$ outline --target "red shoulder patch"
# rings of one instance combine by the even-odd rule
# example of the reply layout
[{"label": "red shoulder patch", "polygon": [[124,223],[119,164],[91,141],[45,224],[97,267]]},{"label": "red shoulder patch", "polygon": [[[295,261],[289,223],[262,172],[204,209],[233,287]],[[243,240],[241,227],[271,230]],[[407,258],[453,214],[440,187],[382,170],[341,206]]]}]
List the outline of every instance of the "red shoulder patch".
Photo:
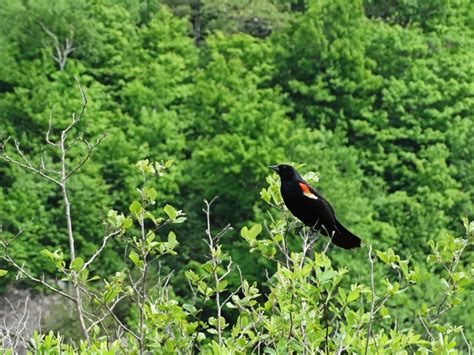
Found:
[{"label": "red shoulder patch", "polygon": [[303,193],[306,197],[314,199],[318,199],[318,197],[310,191],[309,187],[305,183],[299,182],[299,185]]},{"label": "red shoulder patch", "polygon": [[304,194],[309,194],[307,193],[311,194],[311,191],[310,191],[308,186],[305,184],[301,182],[300,181],[299,185],[301,189]]}]

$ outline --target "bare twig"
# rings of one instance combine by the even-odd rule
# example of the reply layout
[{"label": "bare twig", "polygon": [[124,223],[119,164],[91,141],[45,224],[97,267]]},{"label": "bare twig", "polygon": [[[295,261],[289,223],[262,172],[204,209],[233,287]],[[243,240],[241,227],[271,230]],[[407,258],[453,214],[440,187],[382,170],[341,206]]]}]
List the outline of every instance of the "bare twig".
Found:
[{"label": "bare twig", "polygon": [[[71,124],[62,131],[59,146],[60,144],[61,177],[60,186],[63,197],[67,230],[69,245],[69,249],[71,260],[76,259],[75,240],[73,230],[71,212],[71,204],[69,200],[67,185],[68,175],[66,164],[66,147],[65,145],[68,131],[78,122],[73,118]],[[73,287],[75,291],[75,298],[76,310],[78,314],[79,322],[85,338],[88,343],[90,343],[89,334],[84,320],[82,300],[81,292],[78,286],[78,277],[76,271],[72,270],[71,273],[73,283]]]},{"label": "bare twig", "polygon": [[369,258],[371,269],[370,278],[371,276],[371,308],[369,320],[368,330],[366,343],[365,348],[365,354],[369,353],[368,352],[369,340],[372,334],[372,326],[374,315],[375,304],[375,300],[376,294],[375,296],[374,274],[374,260],[372,256],[372,245],[370,245],[369,250]]},{"label": "bare twig", "polygon": [[64,44],[60,42],[57,36],[42,23],[40,23],[43,30],[52,40],[54,45],[56,54],[52,53],[51,56],[58,65],[60,70],[63,71],[67,61],[68,56],[72,53],[74,49],[73,44],[73,33],[74,32],[70,31],[70,36],[64,40]]},{"label": "bare twig", "polygon": [[20,299],[15,307],[7,297],[5,300],[8,304],[11,310],[9,321],[7,325],[7,318],[4,319],[3,326],[0,326],[0,348],[5,349],[10,348],[17,349],[20,345],[26,348],[31,334],[29,334],[27,327],[30,315],[28,311],[28,305],[29,297],[27,296],[24,302],[21,313],[17,311],[21,306],[21,301]]},{"label": "bare twig", "polygon": [[115,320],[120,326],[124,330],[138,341],[140,341],[140,337],[136,334],[130,329],[117,317],[113,311],[106,303],[102,303],[102,304],[106,309],[109,313]]},{"label": "bare twig", "polygon": [[89,260],[85,262],[81,270],[87,269],[97,257],[101,254],[107,243],[110,238],[116,235],[121,233],[121,230],[117,230],[115,231],[110,233],[106,235],[103,239],[102,244],[96,252],[91,256]]},{"label": "bare twig", "polygon": [[[127,297],[127,294],[123,294],[116,298],[116,299],[108,308],[106,313],[105,313],[90,324],[87,331],[91,331],[93,327],[104,322],[107,317],[111,316],[109,310],[112,311],[118,304],[120,302]],[[87,292],[88,296],[90,297],[91,301],[95,299],[99,299],[99,297],[91,292]],[[119,326],[121,326],[120,323]]]},{"label": "bare twig", "polygon": [[465,336],[464,331],[465,330],[461,329],[461,334],[463,339],[465,343],[468,348],[468,355],[471,355],[472,353],[472,349],[470,341],[467,340]]},{"label": "bare twig", "polygon": [[71,169],[69,173],[67,174],[66,178],[68,178],[75,174],[88,160],[90,157],[93,151],[101,142],[106,136],[104,133],[102,136],[97,139],[95,143],[91,144],[88,141],[84,140],[82,141],[86,144],[87,148],[86,156],[80,161],[78,165]]},{"label": "bare twig", "polygon": [[34,167],[33,166],[30,161],[22,151],[21,151],[19,142],[15,141],[15,145],[17,152],[22,158],[24,161],[24,163],[9,156],[6,151],[6,147],[10,138],[7,138],[5,142],[3,142],[0,146],[1,157],[6,161],[12,164],[17,165],[25,169],[33,172],[39,175],[47,180],[52,182],[56,184],[56,185],[60,185],[60,181],[46,174],[42,171]]},{"label": "bare twig", "polygon": [[[59,157],[59,171],[47,167],[43,149],[41,150],[38,167],[32,161],[22,150],[18,141],[14,141],[15,151],[13,156],[6,152],[10,137],[0,144],[0,158],[10,163],[37,174],[46,180],[52,182],[60,188],[64,206],[64,215],[66,222],[66,230],[69,247],[69,256],[72,263],[77,257],[71,209],[71,205],[68,188],[68,181],[70,177],[83,167],[90,157],[93,151],[105,136],[101,136],[93,143],[86,140],[80,135],[74,139],[72,144],[70,134],[84,116],[88,100],[79,79],[75,77],[79,88],[82,104],[78,115],[74,112],[71,120],[67,126],[59,132],[58,140],[52,138],[53,131],[52,124],[54,106],[51,111],[45,136],[46,144],[51,146],[56,152]],[[102,322],[105,318],[96,314],[91,314],[85,310],[82,298],[84,294],[90,297],[90,292],[84,288],[76,270],[66,270],[72,282],[73,293],[69,294],[49,282],[45,281],[44,276],[40,278],[33,275],[21,265],[16,262],[8,253],[8,244],[19,235],[20,233],[9,241],[1,240],[5,252],[2,258],[30,280],[35,282],[56,293],[74,303],[77,315],[85,340],[90,344],[89,332],[92,326]],[[43,29],[54,41],[56,48],[56,54],[55,59],[63,70],[67,57],[72,50],[72,38],[67,38],[63,48],[58,39],[46,26],[42,25]],[[86,155],[74,167],[69,167],[67,161],[67,152],[75,141],[80,141],[87,149]],[[88,268],[104,250],[109,239],[121,232],[114,231],[104,236],[101,247],[84,263],[81,271]],[[124,325],[119,322],[120,328],[135,336]],[[110,312],[108,305],[103,306]],[[145,277],[139,281],[144,282]],[[119,320],[114,315],[115,321]]]},{"label": "bare twig", "polygon": [[9,255],[5,255],[1,257],[1,258],[8,262],[10,264],[15,268],[22,274],[26,276],[30,280],[42,285],[52,291],[62,296],[71,301],[75,302],[75,298],[62,291],[60,289],[53,286],[45,281],[44,276],[40,279],[35,277],[27,271],[23,267],[16,263],[14,259],[12,259]]},{"label": "bare twig", "polygon": [[139,224],[140,224],[141,248],[141,256],[143,264],[142,270],[141,281],[141,288],[138,294],[139,300],[139,337],[140,355],[143,355],[145,350],[145,333],[144,329],[145,323],[145,305],[147,297],[146,282],[146,278],[148,267],[146,245],[145,240],[146,242],[145,219],[145,196],[144,194],[146,182],[146,176],[143,172],[143,187],[141,191],[141,205],[142,205]]},{"label": "bare twig", "polygon": [[210,214],[210,208],[212,204],[217,198],[216,196],[209,202],[205,200],[206,207],[205,214],[206,212],[207,228],[206,232],[208,239],[208,243],[210,250],[213,269],[214,278],[216,286],[216,295],[215,295],[217,310],[217,325],[218,341],[220,347],[222,344],[221,315],[221,311],[220,294],[218,287],[219,282],[219,278],[217,272],[217,262],[215,257],[214,246],[214,242],[215,240],[211,233]]},{"label": "bare twig", "polygon": [[222,313],[222,307],[225,302],[221,304],[221,293],[219,287],[220,282],[232,271],[232,261],[229,262],[223,275],[219,276],[218,273],[218,267],[221,261],[216,256],[216,252],[220,246],[218,245],[220,237],[232,228],[228,223],[220,232],[213,236],[211,230],[210,213],[211,206],[219,196],[215,196],[210,202],[204,200],[206,208],[203,210],[206,216],[207,226],[206,232],[207,240],[204,240],[210,249],[212,268],[213,266],[212,277],[214,278],[215,286],[215,299],[217,310],[217,330],[219,347],[222,345],[222,327],[221,323]]},{"label": "bare twig", "polygon": [[419,313],[418,315],[419,319],[422,325],[429,336],[430,336],[431,340],[434,340],[434,338],[432,334],[427,326],[423,320],[422,316]]},{"label": "bare twig", "polygon": [[48,128],[46,134],[46,142],[51,145],[57,148],[59,148],[59,144],[55,142],[51,141],[50,134],[51,136],[52,126],[52,118],[56,104],[55,106],[54,104],[52,109],[51,109],[48,121]]}]

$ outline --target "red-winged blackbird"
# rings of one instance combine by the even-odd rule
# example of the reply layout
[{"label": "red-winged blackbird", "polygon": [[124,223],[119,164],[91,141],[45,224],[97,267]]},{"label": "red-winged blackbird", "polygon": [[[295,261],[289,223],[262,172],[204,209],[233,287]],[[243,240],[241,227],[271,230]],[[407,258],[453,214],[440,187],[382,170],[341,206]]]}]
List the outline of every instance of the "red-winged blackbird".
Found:
[{"label": "red-winged blackbird", "polygon": [[281,164],[268,167],[279,174],[281,181],[281,193],[285,204],[292,214],[300,220],[306,225],[330,237],[335,245],[346,249],[350,249],[360,247],[362,240],[348,230],[336,219],[334,210],[327,200],[306,182],[296,170],[290,165]]}]

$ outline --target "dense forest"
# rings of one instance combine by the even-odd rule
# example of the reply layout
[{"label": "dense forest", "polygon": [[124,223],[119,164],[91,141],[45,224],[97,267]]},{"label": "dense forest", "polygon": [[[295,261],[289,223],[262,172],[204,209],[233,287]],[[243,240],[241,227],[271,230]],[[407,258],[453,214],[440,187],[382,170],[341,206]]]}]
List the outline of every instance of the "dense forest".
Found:
[{"label": "dense forest", "polygon": [[[0,257],[0,288],[30,288],[47,295],[62,292],[77,311],[65,326],[60,310],[32,336],[31,351],[85,352],[230,353],[391,353],[470,353],[474,337],[473,264],[474,225],[466,220],[474,216],[474,3],[469,0],[356,0],[92,0],[12,0],[0,2]],[[350,251],[327,245],[327,238],[310,235],[283,207],[276,177],[266,166],[278,163],[292,163],[330,201],[342,222],[362,238],[362,247]],[[2,349],[12,348],[11,337],[2,332]],[[307,244],[315,238],[313,256]]]}]

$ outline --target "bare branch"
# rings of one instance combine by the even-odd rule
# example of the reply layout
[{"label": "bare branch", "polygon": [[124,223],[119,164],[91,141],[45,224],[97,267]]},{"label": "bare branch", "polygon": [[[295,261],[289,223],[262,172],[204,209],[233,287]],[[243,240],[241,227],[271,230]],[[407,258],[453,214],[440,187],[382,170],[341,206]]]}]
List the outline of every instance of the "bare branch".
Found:
[{"label": "bare branch", "polygon": [[71,301],[75,302],[76,300],[71,296],[57,288],[48,283],[44,280],[44,276],[40,279],[37,278],[30,274],[29,272],[24,269],[24,267],[17,264],[14,259],[12,259],[9,255],[5,255],[1,257],[3,259],[15,267],[21,274],[25,275],[28,279],[44,286],[50,290],[62,296]]},{"label": "bare branch", "polygon": [[75,75],[75,80],[76,80],[78,84],[82,99],[82,108],[78,118],[78,120],[81,120],[84,114],[85,110],[86,107],[88,103],[87,96],[86,96],[82,86],[78,77],[76,76]]},{"label": "bare branch", "polygon": [[85,141],[88,147],[88,151],[87,151],[86,155],[77,166],[72,169],[66,176],[66,179],[70,177],[74,174],[87,162],[96,146],[99,144],[106,135],[102,135],[94,144],[90,144],[89,142]]},{"label": "bare branch", "polygon": [[110,238],[117,235],[122,231],[120,230],[116,230],[118,231],[115,231],[106,235],[103,239],[102,244],[98,250],[92,255],[88,261],[86,261],[81,269],[82,270],[87,269],[92,262],[101,254],[107,243]]},{"label": "bare branch", "polygon": [[434,338],[432,334],[427,326],[423,320],[422,316],[419,313],[418,315],[419,319],[422,325],[429,336],[430,336],[431,340],[434,340]]},{"label": "bare branch", "polygon": [[94,295],[95,299],[103,306],[114,319],[124,331],[125,331],[133,337],[138,341],[140,341],[140,337],[136,334],[121,321],[116,315],[113,311],[113,308],[110,307],[98,297]]},{"label": "bare branch", "polygon": [[43,152],[41,152],[40,155],[40,165],[38,170],[41,171],[45,171],[49,173],[54,174],[60,175],[62,173],[59,171],[55,171],[57,170],[50,169],[46,167],[43,155]]},{"label": "bare branch", "polygon": [[211,257],[211,261],[213,269],[211,277],[214,277],[215,287],[215,300],[217,308],[217,328],[218,342],[221,347],[222,343],[222,327],[221,323],[222,313],[222,308],[225,303],[221,303],[221,292],[219,288],[219,284],[232,270],[232,261],[229,262],[223,275],[220,278],[217,270],[219,265],[222,261],[218,259],[215,252],[219,247],[219,238],[232,228],[230,224],[226,225],[217,235],[213,236],[211,230],[210,213],[211,206],[218,197],[216,196],[209,202],[204,200],[206,207],[203,211],[206,215],[207,227],[206,231],[207,239],[206,243],[210,249]]},{"label": "bare branch", "polygon": [[369,320],[368,330],[366,343],[365,348],[365,354],[369,353],[368,352],[369,340],[372,334],[372,324],[374,316],[375,302],[375,294],[374,273],[374,260],[372,256],[372,245],[370,245],[369,248],[369,254],[368,252],[371,269],[370,278],[371,276],[371,308]]},{"label": "bare branch", "polygon": [[1,155],[2,159],[12,164],[17,165],[25,169],[33,172],[39,175],[47,180],[52,182],[58,185],[60,185],[59,181],[46,174],[42,171],[35,168],[28,159],[25,154],[21,151],[20,147],[19,142],[15,142],[16,149],[18,153],[22,158],[26,162],[24,163],[9,156],[6,151],[6,146],[8,142],[9,138],[0,146]]},{"label": "bare branch", "polygon": [[470,341],[467,340],[465,336],[464,331],[462,328],[461,331],[462,337],[464,341],[468,348],[468,355],[471,355],[472,353],[472,349]]},{"label": "bare branch", "polygon": [[[109,310],[113,312],[113,310],[118,304],[121,301],[127,297],[127,294],[122,294],[114,301],[107,311],[107,313],[103,314],[103,315],[93,322],[92,322],[88,328],[88,331],[91,331],[94,326],[98,324],[103,322],[108,316],[111,316]],[[97,298],[99,297],[91,293],[89,293],[89,297],[90,297],[92,301],[93,298]]]},{"label": "bare branch", "polygon": [[22,347],[26,347],[29,342],[30,334],[27,333],[27,326],[30,315],[28,311],[28,305],[29,297],[27,296],[23,305],[23,310],[20,314],[17,310],[21,305],[21,301],[20,299],[15,307],[8,298],[4,298],[10,307],[12,316],[7,326],[7,319],[5,318],[3,322],[3,326],[0,326],[0,347],[3,349],[10,348],[17,349],[20,343]]},{"label": "bare branch", "polygon": [[52,118],[55,108],[56,105],[53,105],[52,109],[51,109],[48,121],[48,129],[46,133],[46,142],[51,145],[58,148],[60,147],[59,143],[52,142],[50,138],[51,133],[52,129]]},{"label": "bare branch", "polygon": [[70,31],[70,37],[66,37],[64,44],[61,43],[56,35],[50,30],[42,23],[40,23],[43,30],[52,40],[55,48],[56,55],[50,54],[53,59],[58,65],[60,70],[63,71],[65,67],[68,57],[74,50],[72,38],[73,38],[73,30]]}]

